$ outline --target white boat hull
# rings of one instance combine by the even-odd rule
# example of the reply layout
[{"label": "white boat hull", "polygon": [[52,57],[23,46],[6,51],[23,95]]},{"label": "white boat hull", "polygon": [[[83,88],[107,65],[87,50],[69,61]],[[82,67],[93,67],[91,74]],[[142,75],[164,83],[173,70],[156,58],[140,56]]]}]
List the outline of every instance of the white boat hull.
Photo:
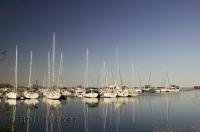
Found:
[{"label": "white boat hull", "polygon": [[157,89],[154,91],[159,92],[179,92],[180,90],[181,89],[168,88],[160,88],[162,89]]},{"label": "white boat hull", "polygon": [[138,96],[138,94],[136,93],[129,93],[129,95],[127,96],[134,97]]},{"label": "white boat hull", "polygon": [[128,97],[130,95],[127,93],[118,93],[117,96],[120,97]]},{"label": "white boat hull", "polygon": [[83,96],[89,98],[97,98],[98,97],[98,93],[84,93]]},{"label": "white boat hull", "polygon": [[102,97],[107,98],[113,98],[117,97],[117,93],[114,93],[106,92],[102,94]]},{"label": "white boat hull", "polygon": [[137,93],[141,93],[142,91],[142,89],[134,89]]},{"label": "white boat hull", "polygon": [[40,96],[38,95],[40,94],[36,93],[25,91],[24,94],[25,98],[30,99],[36,99]]},{"label": "white boat hull", "polygon": [[169,91],[167,92],[179,92],[181,90],[179,89],[169,88]]},{"label": "white boat hull", "polygon": [[61,94],[64,96],[70,96],[71,94],[71,92],[67,91],[63,91]]},{"label": "white boat hull", "polygon": [[75,93],[83,93],[84,91],[84,89],[78,88],[76,90],[75,88]]},{"label": "white boat hull", "polygon": [[17,99],[18,97],[17,93],[15,92],[10,92],[6,94],[6,97],[10,99]]},{"label": "white boat hull", "polygon": [[45,98],[52,99],[60,99],[61,97],[61,96],[60,92],[54,91],[48,91],[43,94],[47,97]]},{"label": "white boat hull", "polygon": [[118,97],[128,97],[129,95],[128,91],[126,90],[124,91],[119,91],[117,94]]}]

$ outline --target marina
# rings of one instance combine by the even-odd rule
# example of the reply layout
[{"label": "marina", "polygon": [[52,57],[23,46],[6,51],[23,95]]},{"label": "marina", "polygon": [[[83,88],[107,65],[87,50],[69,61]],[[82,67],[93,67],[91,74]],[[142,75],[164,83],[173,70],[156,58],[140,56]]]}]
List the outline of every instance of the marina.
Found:
[{"label": "marina", "polygon": [[132,130],[137,131],[199,131],[199,117],[198,117],[200,109],[199,105],[200,95],[195,90],[191,89],[192,90],[184,91],[177,93],[142,93],[136,98],[129,97],[117,98],[88,98],[68,97],[67,99],[61,100],[41,99],[43,98],[35,99],[21,100],[1,99],[0,105],[1,109],[0,131],[7,131],[26,132],[34,130],[35,131],[55,131],[62,132],[66,131],[89,132],[95,131],[100,132],[116,131],[120,132],[124,131],[131,132]]},{"label": "marina", "polygon": [[200,51],[200,1],[196,0],[47,0],[0,0],[0,132],[200,132]]}]

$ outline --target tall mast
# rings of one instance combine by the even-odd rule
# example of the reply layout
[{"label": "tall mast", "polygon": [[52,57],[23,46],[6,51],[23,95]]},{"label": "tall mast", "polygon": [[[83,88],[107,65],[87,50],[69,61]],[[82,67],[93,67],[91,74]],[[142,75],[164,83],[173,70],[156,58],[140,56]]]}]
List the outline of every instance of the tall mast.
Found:
[{"label": "tall mast", "polygon": [[17,82],[18,80],[17,79],[17,75],[18,65],[17,67],[18,63],[18,46],[16,44],[16,54],[15,67],[15,86],[14,90],[16,93],[17,89],[17,84],[18,86]]},{"label": "tall mast", "polygon": [[30,66],[29,73],[28,84],[28,88],[32,87],[31,86],[31,80],[32,68],[32,52],[31,50],[30,61]]},{"label": "tall mast", "polygon": [[138,73],[139,78],[140,88],[142,88],[142,82],[141,75],[142,74]]},{"label": "tall mast", "polygon": [[103,69],[104,73],[104,77],[105,81],[104,79],[105,83],[104,81],[105,85],[104,83],[105,87],[108,85],[107,77],[106,66],[105,60],[103,63],[104,71]]},{"label": "tall mast", "polygon": [[110,77],[111,81],[111,84],[114,84],[114,80],[113,76],[114,78],[113,72],[112,65],[110,61],[110,66],[111,78]]},{"label": "tall mast", "polygon": [[48,52],[48,87],[52,86],[51,85],[51,80],[50,67],[50,52]]},{"label": "tall mast", "polygon": [[55,63],[54,65],[55,61],[55,32],[53,32],[53,44],[52,55],[53,53],[52,60],[52,64],[53,62],[52,67],[52,84],[55,85],[54,83],[56,82],[54,82],[55,78],[55,72],[54,67],[55,69]]},{"label": "tall mast", "polygon": [[61,51],[60,58],[60,63],[59,68],[58,79],[58,83],[59,87],[61,87],[61,83],[60,79],[61,79],[62,70],[63,58],[62,52]]},{"label": "tall mast", "polygon": [[85,88],[88,87],[88,69],[89,55],[89,51],[87,47],[86,58],[86,64],[85,77]]},{"label": "tall mast", "polygon": [[151,72],[150,71],[148,82],[150,86],[151,84]]},{"label": "tall mast", "polygon": [[122,79],[120,70],[119,59],[118,50],[118,46],[116,49],[116,60],[117,66],[119,77],[120,84],[122,87]]},{"label": "tall mast", "polygon": [[131,64],[132,70],[132,86],[134,89],[134,64]]},{"label": "tall mast", "polygon": [[169,87],[171,87],[170,79],[169,78],[168,71],[166,69],[167,78]]}]

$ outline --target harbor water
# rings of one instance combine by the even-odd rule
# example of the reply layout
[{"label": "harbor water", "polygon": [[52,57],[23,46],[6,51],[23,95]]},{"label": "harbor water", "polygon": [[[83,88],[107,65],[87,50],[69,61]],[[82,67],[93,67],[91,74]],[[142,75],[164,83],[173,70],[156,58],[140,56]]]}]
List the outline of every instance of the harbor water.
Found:
[{"label": "harbor water", "polygon": [[13,100],[1,99],[0,104],[0,131],[33,132],[33,131],[42,132],[76,132],[125,132],[143,132],[178,131],[200,131],[200,90],[189,90],[187,91],[182,91],[175,93],[142,93],[137,96],[139,97],[113,98],[87,98],[69,97],[64,100],[50,100],[46,99],[30,100]]}]

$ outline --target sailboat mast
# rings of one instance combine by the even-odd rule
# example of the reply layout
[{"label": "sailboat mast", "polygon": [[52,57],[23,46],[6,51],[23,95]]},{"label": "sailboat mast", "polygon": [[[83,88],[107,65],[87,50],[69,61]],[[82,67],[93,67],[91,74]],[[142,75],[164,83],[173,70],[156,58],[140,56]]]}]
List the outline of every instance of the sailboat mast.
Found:
[{"label": "sailboat mast", "polygon": [[116,49],[116,58],[117,66],[119,77],[120,84],[122,87],[122,79],[120,70],[119,59],[118,50],[118,46]]},{"label": "sailboat mast", "polygon": [[31,50],[30,61],[30,65],[29,74],[28,87],[29,89],[31,86],[31,80],[32,68],[32,52]]},{"label": "sailboat mast", "polygon": [[132,70],[132,86],[134,89],[134,64],[131,64]]},{"label": "sailboat mast", "polygon": [[111,61],[110,63],[110,68],[111,76],[110,81],[111,79],[111,84],[114,84],[114,78],[112,66]]},{"label": "sailboat mast", "polygon": [[18,84],[17,83],[18,79],[17,81],[17,76],[18,62],[18,46],[16,44],[16,54],[15,67],[15,86],[14,90],[16,93],[17,89]]},{"label": "sailboat mast", "polygon": [[104,74],[105,84],[104,83],[105,87],[108,85],[107,77],[106,66],[105,60],[103,63],[104,70]]},{"label": "sailboat mast", "polygon": [[141,75],[142,74],[138,73],[138,77],[140,86],[141,89],[142,87],[142,80]]},{"label": "sailboat mast", "polygon": [[170,79],[169,78],[168,71],[166,71],[168,83],[169,87],[171,87]]},{"label": "sailboat mast", "polygon": [[61,51],[60,60],[59,72],[58,77],[58,83],[59,87],[61,87],[61,83],[60,79],[61,79],[62,70],[63,58],[62,52]]},{"label": "sailboat mast", "polygon": [[54,65],[55,61],[55,32],[53,32],[53,47],[52,52],[53,56],[52,57],[52,64],[53,62],[52,67],[52,84],[55,85],[54,82],[55,84],[54,80],[55,82],[55,68],[54,70],[55,66],[55,63]]},{"label": "sailboat mast", "polygon": [[148,82],[150,86],[151,84],[151,72],[150,71]]},{"label": "sailboat mast", "polygon": [[86,58],[86,65],[85,78],[85,88],[88,87],[88,69],[89,55],[89,51],[87,47]]},{"label": "sailboat mast", "polygon": [[48,87],[52,86],[51,85],[51,80],[50,67],[50,52],[48,52]]}]

